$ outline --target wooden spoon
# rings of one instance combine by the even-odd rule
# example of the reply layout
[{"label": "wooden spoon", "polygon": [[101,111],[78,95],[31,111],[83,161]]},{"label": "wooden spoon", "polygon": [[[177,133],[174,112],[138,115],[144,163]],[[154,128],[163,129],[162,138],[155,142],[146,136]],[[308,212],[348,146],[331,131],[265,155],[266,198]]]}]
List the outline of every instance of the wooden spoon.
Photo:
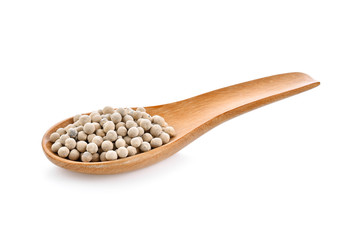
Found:
[{"label": "wooden spoon", "polygon": [[288,73],[268,77],[246,82],[216,90],[181,101],[157,106],[146,107],[147,112],[152,115],[159,115],[165,118],[169,125],[174,127],[176,131],[176,136],[171,139],[169,143],[145,153],[138,154],[130,157],[113,161],[88,163],[68,160],[60,157],[51,151],[52,144],[49,140],[49,136],[59,128],[64,127],[73,122],[72,117],[65,120],[51,127],[45,134],[42,140],[42,146],[45,154],[50,161],[59,166],[73,171],[91,174],[112,174],[130,171],[148,166],[166,158],[172,155],[206,132],[225,121],[241,114],[273,102],[302,92],[318,86],[320,83],[314,80],[309,76],[303,73]]}]

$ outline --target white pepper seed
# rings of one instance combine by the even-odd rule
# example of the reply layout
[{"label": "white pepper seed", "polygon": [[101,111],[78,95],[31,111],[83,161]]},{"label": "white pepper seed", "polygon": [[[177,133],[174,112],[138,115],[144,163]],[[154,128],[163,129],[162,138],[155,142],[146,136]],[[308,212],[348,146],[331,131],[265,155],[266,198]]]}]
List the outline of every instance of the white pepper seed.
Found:
[{"label": "white pepper seed", "polygon": [[87,134],[91,134],[95,132],[95,126],[91,123],[86,123],[84,126],[84,132]]},{"label": "white pepper seed", "polygon": [[121,114],[116,112],[112,114],[110,118],[112,119],[110,120],[116,124],[120,122],[121,122],[122,118]]},{"label": "white pepper seed", "polygon": [[98,150],[98,146],[94,143],[89,143],[86,148],[86,150],[92,154],[96,153]]},{"label": "white pepper seed", "polygon": [[132,120],[128,120],[126,123],[126,128],[129,129],[132,127],[137,127],[137,123],[136,122]]},{"label": "white pepper seed", "polygon": [[93,122],[95,123],[91,123],[95,126],[95,131],[99,129],[101,129],[101,125],[97,122]]},{"label": "white pepper seed", "polygon": [[66,134],[66,132],[64,128],[60,128],[56,131],[59,135],[60,133],[60,136]]},{"label": "white pepper seed", "polygon": [[102,150],[105,151],[105,152],[113,149],[113,143],[111,141],[105,140],[107,141],[104,141],[101,145]]},{"label": "white pepper seed", "polygon": [[83,131],[83,126],[78,126],[77,128],[76,126],[76,130],[79,134],[80,131]]},{"label": "white pepper seed", "polygon": [[77,141],[76,149],[80,152],[82,153],[85,152],[85,151],[87,147],[87,143],[84,141],[79,141],[78,143]]},{"label": "white pepper seed", "polygon": [[87,140],[87,135],[84,131],[80,131],[78,134],[77,139],[81,141],[83,141]]},{"label": "white pepper seed", "polygon": [[80,124],[84,126],[85,124],[91,122],[91,120],[90,116],[86,115],[82,115],[79,120]]},{"label": "white pepper seed", "polygon": [[155,137],[157,138],[153,138],[150,143],[151,145],[151,147],[156,148],[161,146],[162,145],[162,141],[161,138]]},{"label": "white pepper seed", "polygon": [[163,143],[163,144],[167,144],[170,140],[170,137],[168,133],[162,132],[159,137],[160,139],[161,137],[161,139]]},{"label": "white pepper seed", "polygon": [[116,160],[118,156],[116,152],[112,150],[108,151],[107,150],[105,157],[106,155],[106,159],[110,161],[111,160]]},{"label": "white pepper seed", "polygon": [[175,136],[175,129],[173,127],[169,126],[167,127],[166,127],[162,130],[165,132],[169,134],[171,138],[172,137]]},{"label": "white pepper seed", "polygon": [[78,132],[77,132],[76,128],[70,128],[68,132],[69,137],[74,138],[76,137]]},{"label": "white pepper seed", "polygon": [[100,161],[103,162],[107,160],[106,157],[106,152],[102,152],[100,155]]},{"label": "white pepper seed", "polygon": [[127,123],[125,122],[132,120],[133,122],[133,117],[130,115],[125,115],[123,118],[123,122]]},{"label": "white pepper seed", "polygon": [[143,119],[140,123],[140,126],[146,131],[150,130],[152,126],[152,125],[151,121],[147,119]]},{"label": "white pepper seed", "polygon": [[111,131],[108,131],[106,135],[106,139],[113,142],[114,141],[116,141],[117,137],[118,137],[116,132],[113,130],[109,130]]},{"label": "white pepper seed", "polygon": [[128,156],[132,156],[136,154],[137,153],[137,149],[136,148],[132,146],[128,146],[127,148],[128,152]]},{"label": "white pepper seed", "polygon": [[162,127],[160,125],[156,124],[152,126],[150,130],[151,135],[154,137],[158,137],[162,131]]},{"label": "white pepper seed", "polygon": [[87,136],[87,140],[90,144],[91,143],[93,139],[96,135],[95,134],[91,134]]},{"label": "white pepper seed", "polygon": [[92,162],[99,162],[100,160],[100,155],[98,153],[94,153],[93,155],[92,153]]},{"label": "white pepper seed", "polygon": [[82,114],[78,114],[73,117],[73,122],[76,122],[80,119],[81,115]]},{"label": "white pepper seed", "polygon": [[115,130],[115,126],[114,122],[110,121],[106,122],[103,126],[103,128],[105,132],[106,133],[111,130]]},{"label": "white pepper seed", "polygon": [[94,143],[99,147],[100,147],[103,141],[103,138],[100,136],[96,136],[92,139],[92,143]]},{"label": "white pepper seed", "polygon": [[96,135],[101,137],[105,137],[106,134],[105,133],[103,129],[100,129],[96,130]]},{"label": "white pepper seed", "polygon": [[127,125],[123,122],[120,122],[116,124],[116,129],[119,129],[121,127]]},{"label": "white pepper seed", "polygon": [[143,107],[139,107],[135,110],[141,112],[146,112],[145,108]]},{"label": "white pepper seed", "polygon": [[139,131],[138,136],[142,136],[144,133],[145,132],[143,128],[141,127],[137,127],[137,128]]},{"label": "white pepper seed", "polygon": [[55,132],[51,134],[50,137],[50,141],[53,143],[60,138],[60,134],[56,132]]},{"label": "white pepper seed", "polygon": [[103,114],[103,110],[101,109],[97,110],[97,111],[101,116]]},{"label": "white pepper seed", "polygon": [[67,134],[69,130],[69,129],[74,127],[73,124],[70,124],[68,125],[64,128],[66,132]]},{"label": "white pepper seed", "polygon": [[106,122],[108,122],[108,119],[106,118],[102,118],[99,123],[101,123],[99,124],[103,127]]},{"label": "white pepper seed", "polygon": [[151,145],[147,142],[143,142],[140,146],[140,150],[143,152],[147,152],[147,151],[151,150]]},{"label": "white pepper seed", "polygon": [[114,109],[112,107],[108,106],[107,106],[103,108],[103,114],[110,114],[114,113]]},{"label": "white pepper seed", "polygon": [[68,158],[71,160],[74,160],[75,161],[79,159],[80,158],[80,154],[78,150],[74,149],[73,148],[69,154]]},{"label": "white pepper seed", "polygon": [[131,141],[131,138],[128,136],[126,136],[122,139],[124,139],[127,145],[130,145]]},{"label": "white pepper seed", "polygon": [[77,121],[73,123],[74,128],[76,128],[82,125],[79,123],[81,122]]},{"label": "white pepper seed", "polygon": [[134,111],[133,116],[134,119],[137,120],[141,118],[142,116],[142,112],[138,111]]},{"label": "white pepper seed", "polygon": [[123,117],[127,114],[127,111],[123,108],[118,108],[116,111],[121,114],[122,118]]},{"label": "white pepper seed", "polygon": [[60,136],[60,141],[62,145],[66,145],[65,144],[66,139],[70,138],[68,134],[63,134],[65,135]]},{"label": "white pepper seed", "polygon": [[121,158],[124,158],[128,156],[128,152],[127,148],[123,147],[121,147],[116,150],[117,155]]},{"label": "white pepper seed", "polygon": [[58,152],[58,151],[62,146],[63,145],[59,142],[54,142],[56,143],[52,144],[51,148],[52,152]]},{"label": "white pepper seed", "polygon": [[165,122],[165,120],[161,117],[157,115],[155,115],[154,117],[153,115],[152,121],[153,119],[153,123],[158,124],[161,126],[163,126]]},{"label": "white pepper seed", "polygon": [[138,136],[139,132],[138,128],[136,127],[131,127],[128,131],[127,133],[129,137],[133,138]]},{"label": "white pepper seed", "polygon": [[117,133],[119,136],[125,137],[127,134],[127,128],[122,126],[118,128]]},{"label": "white pepper seed", "polygon": [[151,116],[145,112],[142,112],[142,114],[141,118],[146,119],[147,119],[151,120]]},{"label": "white pepper seed", "polygon": [[85,152],[81,154],[81,160],[84,162],[90,162],[92,159],[92,154],[89,152]]},{"label": "white pepper seed", "polygon": [[139,147],[140,147],[140,146],[143,141],[141,137],[134,137],[136,138],[132,138],[130,142],[131,146],[136,147],[136,148]]},{"label": "white pepper seed", "polygon": [[153,138],[151,134],[149,133],[145,133],[142,137],[143,141],[150,142]]},{"label": "white pepper seed", "polygon": [[98,124],[101,120],[101,115],[97,113],[98,114],[94,114],[91,118],[92,122],[97,122]]},{"label": "white pepper seed", "polygon": [[126,141],[124,139],[120,138],[121,139],[117,139],[115,143],[116,148],[124,147],[126,145]]},{"label": "white pepper seed", "polygon": [[68,156],[70,151],[69,150],[67,147],[61,147],[60,149],[59,147],[58,154],[59,156],[65,158]]},{"label": "white pepper seed", "polygon": [[75,139],[71,138],[69,138],[65,140],[65,146],[70,150],[74,149],[76,147],[76,143]]}]

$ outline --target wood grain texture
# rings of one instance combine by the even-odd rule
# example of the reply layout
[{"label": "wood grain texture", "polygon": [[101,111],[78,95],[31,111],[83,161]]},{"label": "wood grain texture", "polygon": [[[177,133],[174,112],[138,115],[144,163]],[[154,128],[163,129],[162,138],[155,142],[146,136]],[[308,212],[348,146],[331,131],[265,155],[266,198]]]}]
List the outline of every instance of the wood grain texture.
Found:
[{"label": "wood grain texture", "polygon": [[72,117],[65,120],[51,127],[45,134],[42,141],[42,146],[45,154],[50,161],[57,165],[66,169],[78,172],[90,174],[112,174],[130,171],[148,166],[166,158],[172,155],[206,132],[227,120],[244,113],[257,108],[276,101],[302,92],[318,86],[320,83],[303,73],[287,73],[254,80],[223,88],[177,102],[156,106],[146,107],[147,112],[152,115],[158,115],[163,116],[168,123],[175,128],[177,134],[169,143],[145,153],[138,154],[127,158],[105,162],[87,163],[68,160],[58,156],[51,151],[51,143],[49,140],[50,133],[54,132],[60,127],[64,127],[72,122]]}]

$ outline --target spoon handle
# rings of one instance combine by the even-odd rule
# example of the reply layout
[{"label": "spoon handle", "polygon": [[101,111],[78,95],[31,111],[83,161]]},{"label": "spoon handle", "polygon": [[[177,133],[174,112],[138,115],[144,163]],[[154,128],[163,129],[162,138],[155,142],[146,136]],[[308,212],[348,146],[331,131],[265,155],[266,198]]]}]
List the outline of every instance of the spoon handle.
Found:
[{"label": "spoon handle", "polygon": [[[181,101],[160,106],[157,106],[156,112],[161,113],[165,116],[166,120],[176,127],[177,124],[179,127],[179,136],[184,135],[190,131],[192,136],[196,138],[217,125],[236,116],[284,98],[306,91],[319,85],[320,83],[314,80],[309,76],[303,73],[295,72],[271,76],[234,85],[216,90]],[[197,133],[193,135],[193,130]]]}]

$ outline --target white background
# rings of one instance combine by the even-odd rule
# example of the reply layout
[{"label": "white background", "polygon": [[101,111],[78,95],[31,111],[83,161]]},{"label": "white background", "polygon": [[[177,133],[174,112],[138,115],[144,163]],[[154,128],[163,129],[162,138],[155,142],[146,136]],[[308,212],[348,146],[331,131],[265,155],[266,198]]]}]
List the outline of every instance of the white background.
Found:
[{"label": "white background", "polygon": [[[0,2],[1,160],[0,239],[260,239],[358,239],[359,235],[358,90],[359,37],[358,32],[359,19],[357,1],[317,1],[313,0],[289,1],[77,1],[14,1]],[[148,168],[120,175],[96,176],[70,172],[54,165],[47,160],[41,149],[41,138],[48,128],[59,121],[75,114],[98,109],[106,105],[119,106],[144,106],[172,102],[222,87],[253,79],[293,71],[305,72],[322,83],[319,87],[235,118],[215,128],[170,158]]]}]

